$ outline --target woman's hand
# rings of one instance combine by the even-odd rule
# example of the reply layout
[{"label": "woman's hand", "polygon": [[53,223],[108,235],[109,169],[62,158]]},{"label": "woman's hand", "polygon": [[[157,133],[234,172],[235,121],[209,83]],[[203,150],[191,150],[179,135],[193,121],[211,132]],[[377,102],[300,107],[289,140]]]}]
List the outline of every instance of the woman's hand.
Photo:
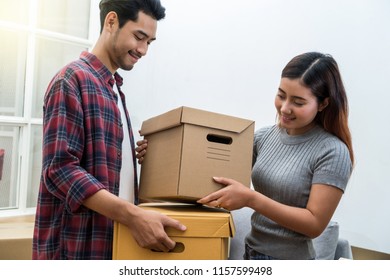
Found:
[{"label": "woman's hand", "polygon": [[147,141],[148,140],[144,139],[136,142],[137,146],[135,150],[136,152],[136,158],[138,159],[138,163],[141,164],[143,163],[144,157],[146,153],[147,145]]},{"label": "woman's hand", "polygon": [[229,210],[234,210],[242,208],[248,206],[249,201],[253,196],[253,191],[249,188],[238,182],[232,179],[220,177],[213,177],[214,181],[223,185],[225,185],[225,187],[215,192],[210,194],[196,202],[207,205],[212,207],[223,208]]}]

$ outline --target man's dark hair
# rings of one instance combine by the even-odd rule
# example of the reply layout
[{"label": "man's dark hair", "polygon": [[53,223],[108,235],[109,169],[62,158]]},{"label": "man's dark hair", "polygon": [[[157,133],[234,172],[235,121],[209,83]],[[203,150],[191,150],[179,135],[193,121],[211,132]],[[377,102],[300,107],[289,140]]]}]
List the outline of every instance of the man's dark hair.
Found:
[{"label": "man's dark hair", "polygon": [[140,11],[148,15],[157,20],[163,19],[165,16],[165,8],[161,4],[160,0],[102,0],[99,5],[100,11],[100,17],[101,31],[103,30],[104,22],[106,17],[109,12],[114,11],[118,16],[119,24],[119,28],[121,28],[130,20],[136,22],[138,19],[138,15]]}]

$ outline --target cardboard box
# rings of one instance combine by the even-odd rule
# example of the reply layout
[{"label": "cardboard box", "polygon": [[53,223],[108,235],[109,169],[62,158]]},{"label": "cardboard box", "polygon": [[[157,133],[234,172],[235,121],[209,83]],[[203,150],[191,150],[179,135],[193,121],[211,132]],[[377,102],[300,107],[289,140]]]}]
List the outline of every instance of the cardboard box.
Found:
[{"label": "cardboard box", "polygon": [[143,122],[140,133],[148,142],[147,152],[144,161],[141,166],[140,187],[140,198],[168,201],[193,202],[204,196],[221,188],[211,177],[215,176],[226,177],[234,179],[250,187],[254,130],[254,121],[186,107],[181,107],[161,115],[154,117]]},{"label": "cardboard box", "polygon": [[234,236],[235,230],[232,216],[228,211],[203,207],[199,207],[186,205],[166,206],[150,204],[141,204],[140,207],[149,210],[158,211],[175,219],[186,225],[187,230],[183,232],[172,228],[167,227],[166,231],[170,238],[176,242],[176,246],[174,250],[170,252],[158,252],[140,247],[133,238],[129,229],[125,226],[116,222],[114,226],[113,260],[222,260],[228,258],[229,246],[229,238]]}]

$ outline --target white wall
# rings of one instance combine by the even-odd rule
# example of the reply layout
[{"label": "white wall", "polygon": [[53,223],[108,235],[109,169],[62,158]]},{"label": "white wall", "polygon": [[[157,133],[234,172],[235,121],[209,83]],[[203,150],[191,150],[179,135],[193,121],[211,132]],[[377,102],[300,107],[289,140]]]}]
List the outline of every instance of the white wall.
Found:
[{"label": "white wall", "polygon": [[318,51],[332,54],[338,62],[343,75],[350,102],[350,121],[356,155],[356,167],[346,192],[334,218],[340,223],[342,236],[348,239],[355,246],[390,253],[390,226],[389,211],[390,184],[388,178],[390,167],[390,133],[389,129],[390,101],[389,89],[390,59],[390,1],[382,0],[317,0],[273,1],[259,0],[161,0],[167,9],[167,17],[159,23],[158,40],[152,44],[147,56],[140,61],[133,71],[124,73],[126,93],[135,131],[139,128],[143,120],[183,105],[256,120],[256,128],[276,122],[273,102],[282,68],[294,56],[305,51]]}]

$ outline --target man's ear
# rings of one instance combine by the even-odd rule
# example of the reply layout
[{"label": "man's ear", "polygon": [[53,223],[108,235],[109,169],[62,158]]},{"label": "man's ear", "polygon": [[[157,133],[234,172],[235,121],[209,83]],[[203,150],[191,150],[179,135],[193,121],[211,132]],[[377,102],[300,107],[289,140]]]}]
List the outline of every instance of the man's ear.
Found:
[{"label": "man's ear", "polygon": [[326,98],[325,98],[323,102],[319,105],[318,111],[320,112],[324,110],[329,104],[329,97],[328,97]]},{"label": "man's ear", "polygon": [[118,17],[116,13],[112,11],[108,13],[105,19],[105,28],[106,28],[111,31],[115,28],[116,25],[118,25]]}]

